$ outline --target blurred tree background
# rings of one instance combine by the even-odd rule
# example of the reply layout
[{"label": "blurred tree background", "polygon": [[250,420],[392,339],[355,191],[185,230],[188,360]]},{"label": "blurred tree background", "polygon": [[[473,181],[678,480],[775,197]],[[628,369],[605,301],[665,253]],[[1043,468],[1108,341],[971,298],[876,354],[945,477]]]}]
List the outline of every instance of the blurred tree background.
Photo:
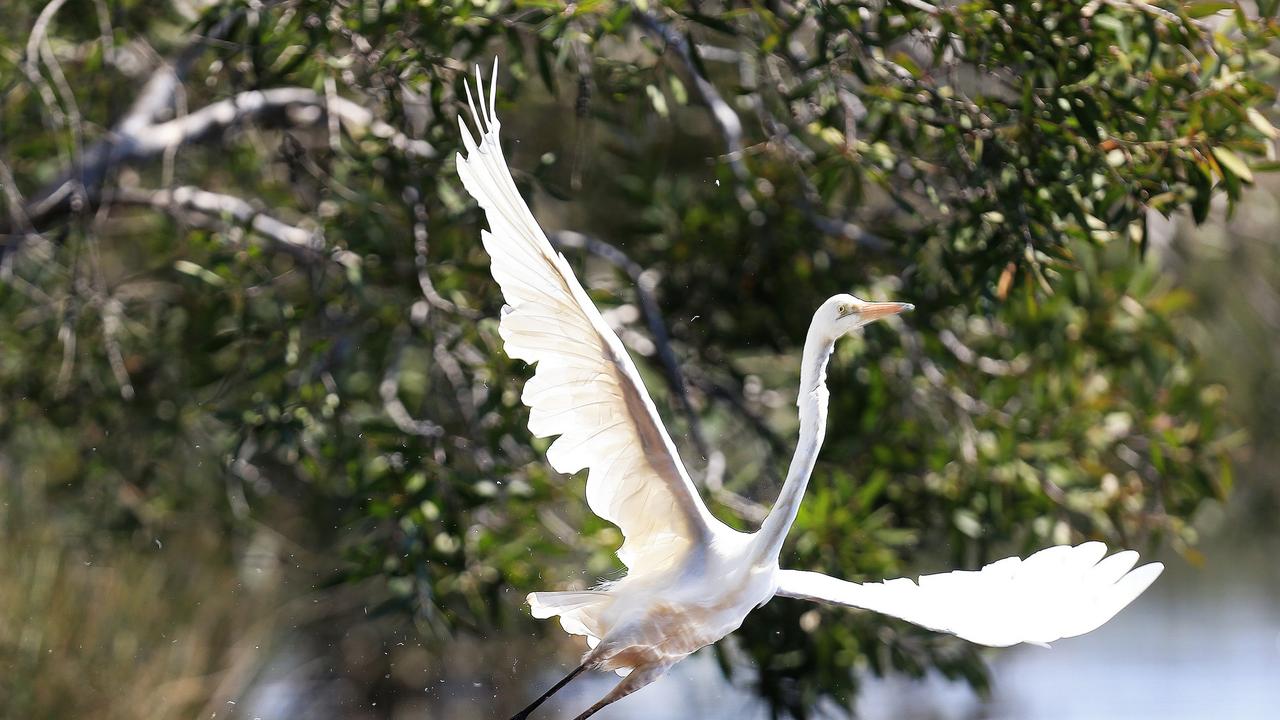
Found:
[{"label": "blurred tree background", "polygon": [[[517,182],[637,359],[689,467],[719,518],[753,528],[779,486],[795,430],[794,391],[803,332],[815,307],[833,292],[912,300],[919,310],[898,327],[873,327],[834,357],[829,438],[786,555],[790,565],[869,580],[983,562],[1055,543],[1095,539],[1143,549],[1162,543],[1196,562],[1196,513],[1229,497],[1247,431],[1275,415],[1274,340],[1225,356],[1215,349],[1277,334],[1274,221],[1250,213],[1254,237],[1177,231],[1235,210],[1257,173],[1275,168],[1276,3],[1079,1],[774,3],[361,0],[55,0],[6,3],[0,15],[0,392],[0,715],[19,717],[239,717],[234,701],[288,672],[311,691],[288,708],[305,717],[385,717],[450,698],[433,683],[477,680],[493,690],[444,712],[450,717],[490,717],[519,707],[551,644],[512,650],[503,667],[475,648],[498,638],[554,637],[565,659],[578,651],[554,626],[528,618],[524,593],[611,576],[619,533],[587,512],[580,478],[559,478],[546,467],[517,397],[530,369],[504,356],[495,326],[501,301],[479,241],[480,218],[453,171],[461,81],[475,63],[502,62],[497,98]],[[973,645],[882,618],[776,600],[714,651],[726,671],[757,689],[778,715],[806,716],[822,701],[851,709],[866,673],[940,674],[985,688],[987,670]],[[1245,488],[1261,521],[1275,517],[1276,485]],[[1255,328],[1232,321],[1270,302]]]}]

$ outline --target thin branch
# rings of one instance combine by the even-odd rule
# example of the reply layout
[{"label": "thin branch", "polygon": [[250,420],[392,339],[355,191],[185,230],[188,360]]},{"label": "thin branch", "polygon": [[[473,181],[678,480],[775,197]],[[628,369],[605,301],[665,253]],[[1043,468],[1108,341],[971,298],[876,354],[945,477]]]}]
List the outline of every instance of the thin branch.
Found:
[{"label": "thin branch", "polygon": [[119,388],[121,397],[127,401],[132,400],[135,395],[135,390],[128,372],[119,340],[119,336],[123,326],[123,308],[120,302],[114,298],[108,298],[102,303],[101,314],[104,343],[106,347],[110,367]]},{"label": "thin branch", "polygon": [[939,7],[921,0],[895,0],[901,4],[930,15],[938,15],[942,9]]},{"label": "thin branch", "polygon": [[[90,204],[96,204],[107,173],[119,165],[147,160],[173,147],[202,141],[241,124],[296,127],[317,125],[333,112],[349,134],[358,137],[366,133],[385,140],[395,148],[410,155],[427,158],[436,157],[435,149],[426,142],[409,138],[377,118],[366,108],[345,98],[327,98],[307,88],[284,87],[258,91],[243,92],[225,100],[213,103],[187,115],[162,123],[138,126],[133,132],[117,132],[113,142],[93,146],[86,150],[82,167],[65,173],[27,206],[26,214],[36,228],[57,216],[73,211],[76,185],[84,185]],[[0,245],[1,255],[8,245]]]},{"label": "thin branch", "polygon": [[49,26],[56,14],[67,0],[51,0],[38,15],[28,39],[25,57],[22,64],[23,70],[32,84],[36,86],[43,102],[57,122],[62,123],[65,119],[58,105],[52,88],[43,78],[39,69],[40,49],[45,40]]},{"label": "thin branch", "polygon": [[860,246],[871,250],[883,252],[888,250],[892,246],[888,241],[857,224],[843,219],[831,217],[817,212],[807,200],[801,203],[801,209],[809,221],[816,229],[825,234],[846,239]]},{"label": "thin branch", "polygon": [[0,186],[3,190],[11,219],[11,223],[16,230],[32,237],[36,234],[25,209],[26,204],[20,193],[10,167],[0,158]]},{"label": "thin branch", "polygon": [[[820,211],[823,201],[821,195],[806,172],[804,164],[812,160],[812,151],[796,138],[788,125],[778,120],[758,96],[754,108],[770,140],[790,163],[795,171],[795,176],[803,191],[797,206],[814,228],[825,234],[846,239],[866,249],[881,252],[889,250],[893,245],[888,240],[867,230],[860,225],[845,219],[830,216]],[[861,105],[861,101],[851,89],[841,88],[844,103]],[[803,63],[788,51],[784,56],[798,73],[802,73]]]},{"label": "thin branch", "polygon": [[443,435],[443,428],[432,421],[415,419],[410,413],[399,396],[399,383],[400,361],[409,336],[408,326],[402,325],[393,333],[392,346],[389,352],[391,358],[379,386],[379,394],[383,402],[384,411],[398,429],[407,434],[427,438],[437,438]]},{"label": "thin branch", "polygon": [[[245,10],[241,9],[228,14],[202,35],[198,35],[178,56],[172,63],[162,61],[126,113],[116,125],[116,134],[133,134],[157,122],[172,105],[179,89],[195,63],[212,44],[225,38],[245,14]],[[98,142],[106,144],[112,142],[109,138]]]},{"label": "thin branch", "polygon": [[[747,404],[739,391],[730,388],[708,377],[695,374],[690,376],[690,383],[710,398],[722,400],[736,413],[747,422],[756,434],[765,440],[766,447],[771,455],[780,455],[788,449],[788,444],[767,422],[764,418]],[[766,467],[772,475],[772,463],[767,463]]]},{"label": "thin branch", "polygon": [[1118,9],[1125,9],[1148,13],[1171,24],[1180,25],[1188,25],[1204,33],[1212,33],[1213,29],[1211,25],[1203,20],[1195,19],[1184,14],[1180,15],[1164,8],[1142,0],[1102,0],[1102,4]]},{"label": "thin branch", "polygon": [[735,175],[740,182],[748,179],[749,173],[743,161],[743,128],[740,118],[715,87],[701,72],[695,55],[696,49],[690,46],[685,37],[652,14],[636,9],[635,15],[644,29],[676,52],[694,82],[695,89],[710,110],[712,118],[724,139],[727,150],[726,156]]},{"label": "thin branch", "polygon": [[[72,90],[48,40],[47,34],[42,30],[38,39],[34,31],[28,45],[28,53],[35,50],[48,71],[61,98],[63,111],[72,135],[72,163],[79,162],[83,144],[83,125],[81,115]],[[50,21],[55,10],[61,3],[56,0],[46,7]],[[28,58],[34,69],[35,61]],[[33,71],[38,77],[38,68]]]},{"label": "thin branch", "polygon": [[336,261],[344,264],[352,259],[347,251],[325,252],[326,246],[323,235],[319,230],[311,230],[286,223],[265,212],[247,200],[226,194],[214,193],[190,185],[171,189],[116,189],[111,196],[112,204],[147,206],[172,214],[195,213],[211,220],[231,220],[274,242],[282,249],[306,259],[317,259],[327,256]]},{"label": "thin branch", "polygon": [[949,350],[956,359],[965,364],[975,367],[984,373],[994,376],[1015,376],[1023,374],[1030,367],[1030,361],[1024,356],[1020,356],[1011,361],[1000,360],[981,355],[966,345],[950,329],[944,329],[939,332],[938,337],[943,346]]},{"label": "thin branch", "polygon": [[[468,308],[462,308],[440,295],[436,289],[428,271],[429,262],[428,249],[429,232],[427,226],[429,218],[426,207],[419,190],[412,185],[407,185],[403,192],[403,198],[413,211],[413,228],[415,259],[415,265],[420,290],[427,305],[451,313],[455,313],[475,320],[480,314]],[[421,325],[420,321],[415,320],[415,325]]]}]

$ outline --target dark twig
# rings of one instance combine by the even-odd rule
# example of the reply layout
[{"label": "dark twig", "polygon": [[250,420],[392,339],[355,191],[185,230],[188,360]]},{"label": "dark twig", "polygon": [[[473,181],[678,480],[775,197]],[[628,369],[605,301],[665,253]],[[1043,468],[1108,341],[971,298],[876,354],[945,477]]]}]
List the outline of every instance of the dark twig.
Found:
[{"label": "dark twig", "polygon": [[[743,418],[756,434],[764,439],[770,454],[777,455],[784,453],[788,448],[788,443],[770,427],[765,419],[748,405],[740,392],[710,378],[695,374],[689,378],[691,384],[712,399],[719,399],[725,403],[736,413]],[[772,475],[772,464],[766,466]]]},{"label": "dark twig", "polygon": [[724,139],[727,151],[726,156],[735,175],[740,182],[748,179],[749,173],[743,160],[743,128],[739,116],[723,98],[715,86],[702,74],[695,55],[696,49],[690,46],[685,37],[651,13],[636,9],[635,16],[642,27],[653,36],[663,41],[666,46],[674,50],[694,82],[694,86],[698,94],[711,111],[712,118]]},{"label": "dark twig", "polygon": [[[231,220],[274,242],[279,248],[306,259],[318,259],[326,256],[323,234],[318,230],[311,230],[286,223],[265,212],[247,200],[226,194],[210,192],[196,187],[182,186],[171,190],[119,189],[114,191],[110,201],[115,204],[152,207],[176,215],[194,213],[214,221]],[[344,250],[329,254],[333,259],[341,262],[348,259]]]},{"label": "dark twig", "polygon": [[22,63],[22,68],[28,79],[37,89],[43,102],[54,120],[60,124],[65,118],[57,103],[56,97],[52,88],[44,79],[39,69],[39,62],[41,58],[41,47],[45,42],[48,29],[54,17],[67,0],[50,0],[37,16],[28,39],[25,57]]},{"label": "dark twig", "polygon": [[400,325],[393,335],[392,346],[388,353],[390,359],[379,387],[379,394],[383,402],[384,411],[398,429],[407,434],[427,438],[437,438],[443,435],[443,428],[434,422],[413,418],[399,396],[399,378],[401,358],[409,337],[409,329],[407,325]]},{"label": "dark twig", "polygon": [[286,87],[240,93],[228,99],[213,103],[187,115],[166,122],[139,126],[132,132],[117,131],[115,142],[88,148],[82,168],[64,174],[28,205],[26,214],[36,228],[57,216],[73,210],[74,181],[78,179],[88,193],[90,204],[96,204],[107,173],[114,167],[152,158],[173,147],[202,141],[241,124],[296,127],[312,126],[322,122],[331,113],[337,115],[347,132],[357,136],[365,132],[386,140],[398,150],[420,157],[435,157],[435,150],[425,141],[411,139],[377,118],[365,107],[344,98],[328,98],[307,88]]},{"label": "dark twig", "polygon": [[478,318],[479,314],[473,310],[459,307],[439,294],[428,272],[429,263],[428,250],[429,233],[427,225],[429,219],[425,203],[419,190],[412,185],[407,185],[403,191],[403,198],[413,212],[413,229],[415,260],[418,283],[426,305],[421,313],[414,312],[415,325],[420,325],[425,318],[426,307],[431,307],[472,319]]}]

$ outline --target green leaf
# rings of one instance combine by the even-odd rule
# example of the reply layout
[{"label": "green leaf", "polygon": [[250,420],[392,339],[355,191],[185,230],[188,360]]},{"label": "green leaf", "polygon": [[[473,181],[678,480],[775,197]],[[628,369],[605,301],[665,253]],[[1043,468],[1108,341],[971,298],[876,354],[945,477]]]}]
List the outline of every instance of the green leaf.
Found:
[{"label": "green leaf", "polygon": [[1223,146],[1216,146],[1212,148],[1213,154],[1222,166],[1229,170],[1246,183],[1253,183],[1253,175],[1247,163],[1235,153],[1229,149]]},{"label": "green leaf", "polygon": [[1192,19],[1198,19],[1206,17],[1225,10],[1235,10],[1238,4],[1234,2],[1228,2],[1220,1],[1209,1],[1189,3],[1184,9],[1185,14]]},{"label": "green leaf", "polygon": [[175,270],[204,282],[215,287],[220,287],[225,285],[226,281],[221,277],[209,270],[195,263],[185,260],[179,260],[174,262],[173,266]]}]

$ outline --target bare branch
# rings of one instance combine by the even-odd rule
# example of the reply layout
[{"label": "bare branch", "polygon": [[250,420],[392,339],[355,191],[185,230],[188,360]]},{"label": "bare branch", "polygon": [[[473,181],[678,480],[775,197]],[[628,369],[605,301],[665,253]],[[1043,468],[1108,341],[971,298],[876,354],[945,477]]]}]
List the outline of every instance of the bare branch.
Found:
[{"label": "bare branch", "polygon": [[257,234],[275,243],[282,249],[309,260],[327,257],[344,264],[353,260],[349,252],[340,250],[327,253],[323,234],[318,230],[311,230],[286,223],[265,212],[247,200],[226,194],[215,193],[191,186],[182,186],[171,190],[119,189],[114,191],[110,200],[115,204],[147,206],[172,214],[195,213],[211,220],[231,220],[250,229]]},{"label": "bare branch", "polygon": [[812,225],[822,233],[843,238],[868,249],[878,251],[886,251],[891,247],[890,243],[883,238],[867,230],[858,224],[845,220],[824,215],[816,211],[810,203],[805,201],[801,208]]},{"label": "bare branch", "polygon": [[0,159],[0,186],[3,190],[11,218],[11,222],[19,232],[29,235],[34,235],[35,231],[25,210],[25,203],[17,187],[16,180],[9,167],[4,161]]},{"label": "bare branch", "polygon": [[385,140],[395,148],[410,155],[427,158],[436,157],[435,149],[425,141],[411,139],[377,118],[367,108],[344,98],[327,98],[307,88],[287,87],[256,91],[248,91],[206,106],[182,117],[153,125],[140,125],[133,131],[118,130],[112,142],[91,147],[86,152],[82,167],[66,173],[39,197],[28,204],[27,215],[35,227],[73,209],[73,187],[77,180],[85,186],[91,204],[96,204],[105,177],[111,168],[152,158],[173,147],[203,141],[241,124],[295,127],[313,126],[323,121],[331,113],[336,115],[344,129],[352,136],[359,137],[366,133]]},{"label": "bare branch", "polygon": [[60,123],[65,120],[58,105],[52,88],[41,75],[39,68],[40,50],[45,41],[49,25],[66,0],[51,0],[38,15],[28,39],[25,57],[22,65],[24,73],[39,92],[42,100],[56,121]]},{"label": "bare branch", "polygon": [[[689,379],[691,384],[710,398],[722,400],[736,413],[743,418],[759,436],[765,440],[767,450],[773,456],[787,451],[788,444],[767,422],[760,414],[750,407],[744,399],[740,390],[729,387],[701,374],[692,374]],[[766,465],[766,469],[772,476],[772,465]]]},{"label": "bare branch", "polygon": [[1185,14],[1179,14],[1145,1],[1123,0],[1102,0],[1102,4],[1118,9],[1125,9],[1144,12],[1171,24],[1190,26],[1204,33],[1212,33],[1213,29],[1211,25],[1203,20],[1194,19]]},{"label": "bare branch", "polygon": [[443,428],[434,422],[413,418],[399,396],[399,382],[400,362],[409,334],[408,327],[403,325],[398,328],[393,336],[389,362],[379,387],[379,394],[383,402],[384,411],[398,429],[407,434],[427,438],[436,438],[443,435]]},{"label": "bare branch", "polygon": [[655,16],[647,12],[636,10],[635,14],[646,31],[664,42],[667,47],[674,49],[694,82],[694,86],[701,98],[711,111],[712,118],[724,138],[727,149],[727,158],[738,181],[744,181],[750,176],[743,161],[743,130],[740,118],[720,94],[716,87],[701,73],[692,48],[685,37]]},{"label": "bare branch", "polygon": [[[413,225],[415,264],[419,286],[425,302],[429,306],[474,319],[480,316],[475,311],[459,307],[439,294],[435,287],[428,271],[429,260],[428,253],[428,242],[429,236],[427,227],[428,217],[426,206],[417,187],[410,185],[403,189],[403,198],[411,208],[414,216]],[[425,319],[425,307],[422,315]],[[421,323],[415,319],[415,324]]]},{"label": "bare branch", "polygon": [[898,0],[896,1],[911,8],[925,13],[931,15],[938,15],[941,9],[939,7],[922,0]]},{"label": "bare branch", "polygon": [[224,17],[204,34],[198,36],[172,63],[162,62],[149,79],[129,109],[117,124],[116,134],[133,134],[158,121],[171,106],[178,91],[190,70],[212,42],[225,38],[236,24],[245,14],[244,10],[239,10]]},{"label": "bare branch", "polygon": [[947,348],[957,360],[967,365],[974,366],[984,373],[994,376],[1014,376],[1023,374],[1030,366],[1030,361],[1024,356],[1020,356],[1012,361],[1001,360],[981,355],[966,345],[950,329],[944,329],[939,332],[938,337],[943,346]]},{"label": "bare branch", "polygon": [[[869,250],[886,251],[892,246],[889,241],[848,220],[828,215],[820,210],[823,204],[821,195],[806,172],[805,165],[812,161],[812,151],[795,137],[789,126],[779,120],[766,106],[762,99],[757,98],[754,104],[757,115],[770,140],[794,168],[796,178],[804,192],[797,207],[818,231],[828,235],[843,238]],[[861,101],[851,89],[841,88],[842,102],[852,106],[861,106]],[[783,54],[799,73],[804,64],[789,51]],[[782,81],[775,76],[776,83]]]},{"label": "bare branch", "polygon": [[109,363],[118,386],[122,398],[127,401],[134,399],[135,391],[127,369],[119,339],[120,332],[123,326],[123,307],[117,298],[108,298],[101,305],[101,311],[104,342],[106,346]]}]

